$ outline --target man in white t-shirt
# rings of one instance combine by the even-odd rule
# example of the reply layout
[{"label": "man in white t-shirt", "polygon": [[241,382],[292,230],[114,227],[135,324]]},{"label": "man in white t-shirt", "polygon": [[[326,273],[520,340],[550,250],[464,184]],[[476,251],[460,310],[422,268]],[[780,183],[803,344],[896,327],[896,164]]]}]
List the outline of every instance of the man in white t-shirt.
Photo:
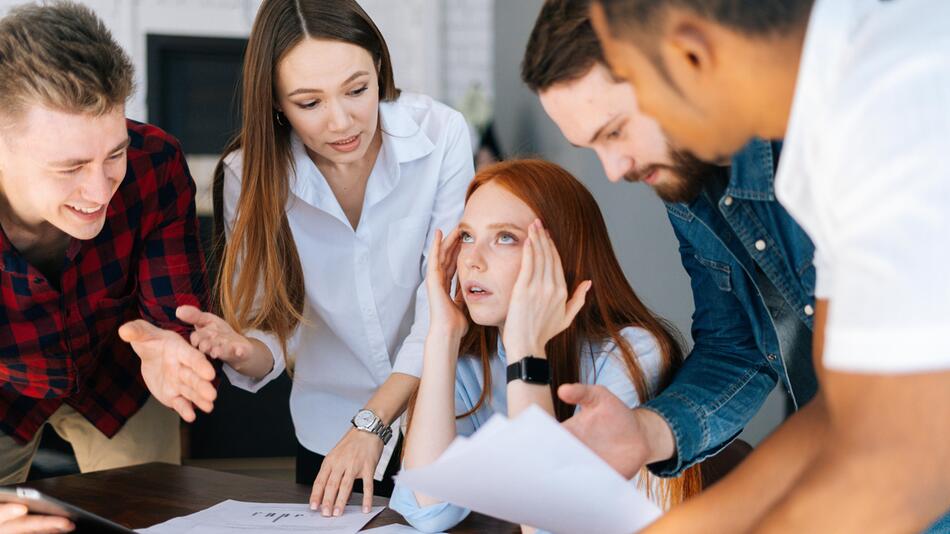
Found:
[{"label": "man in white t-shirt", "polygon": [[[939,519],[950,507],[950,165],[950,2],[944,0],[596,0],[591,16],[614,72],[635,85],[641,108],[656,117],[674,144],[710,161],[724,160],[754,136],[786,140],[776,180],[776,195],[815,241],[817,277],[814,357],[821,386],[817,398],[783,425],[729,477],[659,521],[650,532],[864,532],[950,531],[950,518]],[[607,446],[616,427],[590,424],[584,439],[603,455],[623,454],[623,448]],[[580,413],[591,421],[608,419],[607,408],[593,405]]]}]

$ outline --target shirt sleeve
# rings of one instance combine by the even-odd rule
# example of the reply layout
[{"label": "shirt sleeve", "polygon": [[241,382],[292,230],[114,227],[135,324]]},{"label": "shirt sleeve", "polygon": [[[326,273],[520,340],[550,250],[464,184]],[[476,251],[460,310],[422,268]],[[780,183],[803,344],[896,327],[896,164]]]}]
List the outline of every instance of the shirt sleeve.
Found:
[{"label": "shirt sleeve", "polygon": [[693,348],[669,385],[643,406],[659,415],[669,424],[675,440],[676,452],[672,459],[647,465],[651,472],[662,477],[676,477],[689,467],[720,451],[738,435],[757,412],[777,383],[778,377],[771,369],[756,344],[752,326],[735,293],[722,289],[732,284],[731,275],[717,266],[705,266],[699,260],[698,252],[680,230],[671,213],[674,231],[679,242],[682,263],[689,276],[695,305],[692,321]]},{"label": "shirt sleeve", "polygon": [[401,514],[406,521],[413,527],[422,532],[442,532],[452,528],[457,525],[469,515],[470,510],[445,502],[437,503],[423,508],[419,505],[412,490],[396,483],[389,504],[390,508]]},{"label": "shirt sleeve", "polygon": [[[585,377],[585,382],[604,386],[630,408],[640,405],[640,395],[631,377],[620,348],[614,343],[610,341],[594,359],[593,376]],[[653,335],[640,327],[627,327],[620,332],[628,344],[637,363],[644,375],[646,384],[652,389],[659,381],[659,372],[662,359],[659,348]]]},{"label": "shirt sleeve", "polygon": [[[441,532],[451,529],[465,519],[470,513],[469,509],[446,502],[442,502],[426,506],[420,506],[412,490],[401,485],[397,479],[389,505],[393,510],[401,514],[412,527],[424,532]],[[471,362],[460,357],[456,374],[455,395],[455,414],[466,413],[473,408],[481,392],[481,382]],[[457,436],[470,436],[479,428],[475,415],[461,419],[456,419],[456,428]],[[479,361],[475,366],[481,366]]]},{"label": "shirt sleeve", "polygon": [[950,161],[947,157],[950,132],[950,62],[938,46],[938,52],[923,54],[911,61],[899,60],[845,110],[838,110],[832,122],[840,126],[834,137],[848,140],[844,153],[812,179],[821,193],[823,233],[827,236],[817,273],[819,286],[829,301],[823,364],[831,370],[865,373],[911,373],[950,369],[950,251],[947,232],[950,227]]},{"label": "shirt sleeve", "polygon": [[[245,336],[262,342],[270,351],[273,361],[273,369],[266,375],[257,379],[241,374],[228,364],[222,366],[223,371],[232,385],[254,394],[270,382],[279,377],[286,368],[285,357],[278,337],[272,333],[258,330],[251,330],[243,333]],[[223,220],[226,237],[231,235],[235,211],[240,195],[241,184],[240,180],[229,164],[224,164],[223,206]],[[289,351],[294,345],[300,331],[299,325],[287,343]]]},{"label": "shirt sleeve", "polygon": [[[466,191],[474,175],[474,163],[467,126],[461,114],[454,111],[446,126],[446,148],[441,167],[438,190],[430,220],[423,252],[422,270],[424,275],[427,267],[428,255],[436,230],[441,230],[444,236],[457,226],[464,208]],[[422,357],[425,338],[428,332],[429,318],[428,301],[424,280],[418,288],[416,294],[414,321],[410,331],[396,355],[393,366],[393,371],[419,377],[422,371]]]},{"label": "shirt sleeve", "polygon": [[286,368],[285,359],[277,336],[270,333],[258,330],[252,330],[244,333],[246,337],[260,341],[269,349],[273,360],[272,370],[264,376],[256,379],[241,374],[228,364],[224,364],[222,368],[230,383],[235,386],[248,392],[255,393],[272,381],[280,376]]},{"label": "shirt sleeve", "polygon": [[164,154],[167,158],[162,164],[155,167],[157,210],[155,223],[144,237],[142,259],[138,264],[139,307],[142,317],[160,328],[176,331],[187,339],[192,329],[177,319],[174,313],[179,305],[190,305],[205,309],[208,305],[208,286],[203,255],[200,244],[195,202],[196,186],[191,176],[178,143],[169,138],[164,144]]}]

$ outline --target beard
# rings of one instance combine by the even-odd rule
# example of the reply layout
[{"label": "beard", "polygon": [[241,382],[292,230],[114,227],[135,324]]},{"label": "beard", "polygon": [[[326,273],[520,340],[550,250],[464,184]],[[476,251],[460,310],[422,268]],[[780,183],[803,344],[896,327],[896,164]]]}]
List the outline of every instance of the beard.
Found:
[{"label": "beard", "polygon": [[652,186],[658,197],[665,202],[678,203],[690,203],[700,194],[709,179],[726,172],[726,167],[704,162],[686,151],[676,150],[670,148],[670,152],[672,164],[668,165],[653,164],[643,169],[637,169],[624,176],[625,180],[631,182],[641,181],[653,173],[663,170],[668,171],[668,179],[657,183]]}]

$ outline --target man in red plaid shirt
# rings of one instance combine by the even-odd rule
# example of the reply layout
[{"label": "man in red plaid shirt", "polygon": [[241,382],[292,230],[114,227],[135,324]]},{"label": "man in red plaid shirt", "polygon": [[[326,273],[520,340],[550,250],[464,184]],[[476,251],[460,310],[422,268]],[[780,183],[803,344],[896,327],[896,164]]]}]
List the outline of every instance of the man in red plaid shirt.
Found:
[{"label": "man in red plaid shirt", "polygon": [[25,480],[44,425],[48,423],[73,446],[81,470],[88,471],[150,461],[179,462],[178,414],[188,422],[195,418],[195,407],[210,412],[215,397],[214,368],[186,339],[191,329],[175,317],[179,305],[207,306],[208,290],[195,213],[195,188],[176,140],[154,127],[124,119],[125,102],[132,90],[133,68],[128,58],[90,9],[67,3],[17,8],[0,21],[0,330],[0,485]]}]

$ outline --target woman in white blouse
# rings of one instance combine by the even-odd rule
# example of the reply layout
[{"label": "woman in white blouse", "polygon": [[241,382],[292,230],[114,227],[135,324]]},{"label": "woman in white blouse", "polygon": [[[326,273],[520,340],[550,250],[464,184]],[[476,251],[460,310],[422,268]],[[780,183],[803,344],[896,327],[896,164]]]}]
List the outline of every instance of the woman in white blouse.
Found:
[{"label": "woman in white blouse", "polygon": [[218,287],[222,318],[187,307],[178,315],[197,326],[191,342],[206,354],[224,362],[224,371],[235,386],[255,392],[294,363],[290,405],[299,445],[297,483],[314,483],[310,506],[326,515],[339,515],[353,490],[364,492],[363,510],[368,511],[373,493],[389,496],[398,465],[399,419],[420,375],[428,312],[423,277],[428,246],[437,230],[452,229],[460,218],[466,188],[474,173],[470,138],[462,115],[424,95],[401,93],[395,88],[388,50],[376,26],[354,0],[265,0],[256,18],[246,52],[243,86],[243,123],[239,137],[224,154],[216,180],[223,180],[223,225],[227,232]]}]

